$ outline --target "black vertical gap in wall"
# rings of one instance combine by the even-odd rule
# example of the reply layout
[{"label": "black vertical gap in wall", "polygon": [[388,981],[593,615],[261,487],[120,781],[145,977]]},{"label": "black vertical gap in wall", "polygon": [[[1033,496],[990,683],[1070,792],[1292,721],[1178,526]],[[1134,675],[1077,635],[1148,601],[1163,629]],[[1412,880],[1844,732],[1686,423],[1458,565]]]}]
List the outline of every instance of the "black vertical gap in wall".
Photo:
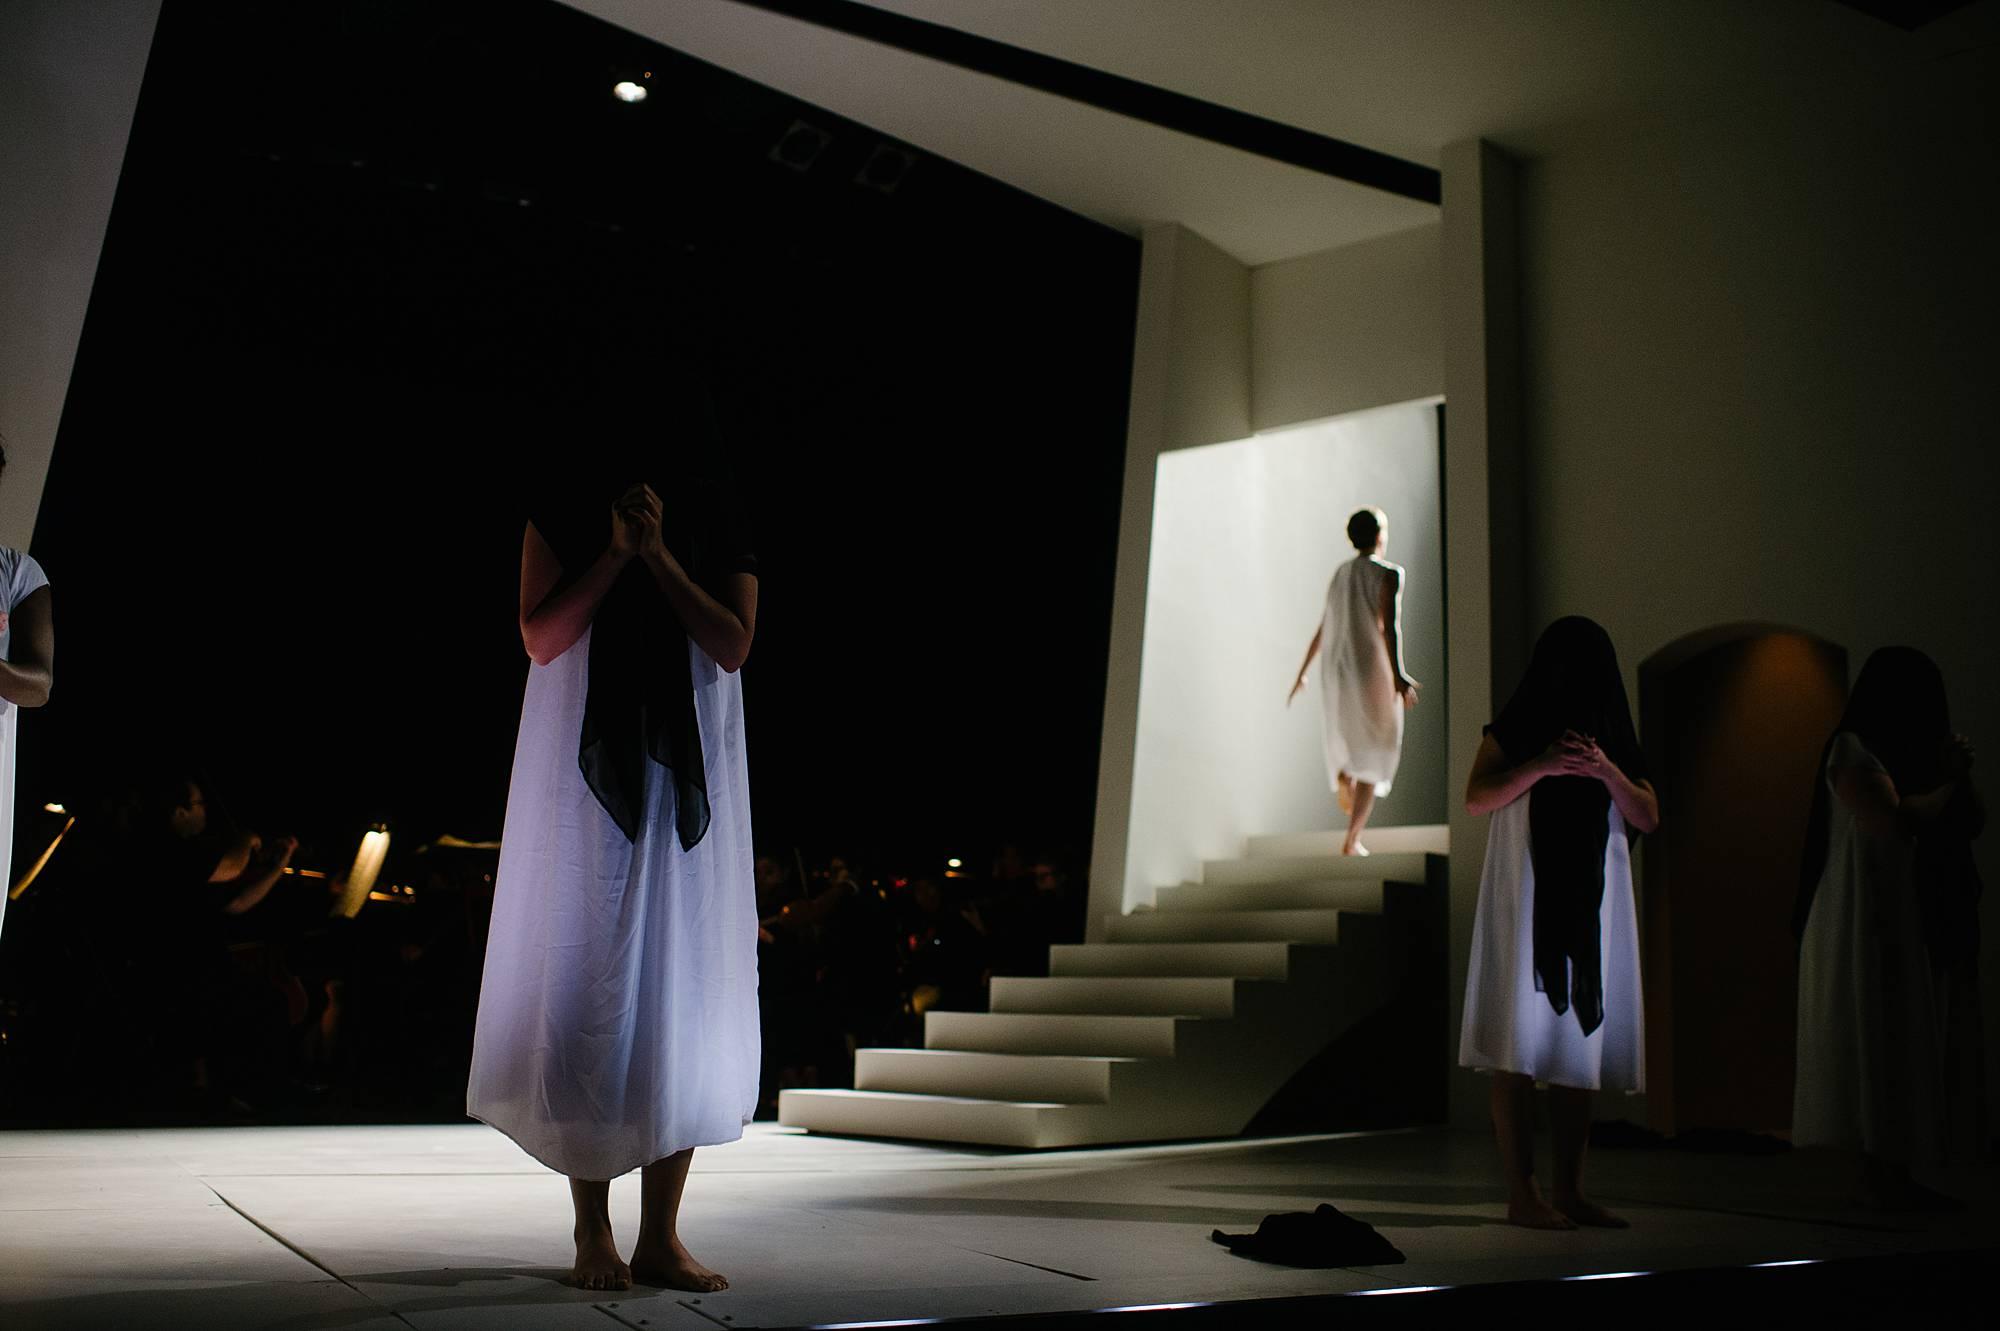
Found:
[{"label": "black vertical gap in wall", "polygon": [[[1452,667],[1449,650],[1450,634],[1449,603],[1449,526],[1447,427],[1446,404],[1440,400],[1435,409],[1437,441],[1438,515],[1440,587],[1439,595],[1444,631],[1441,636],[1444,647],[1445,678],[1440,683],[1434,694],[1444,700],[1446,736],[1451,733],[1450,696],[1449,679]],[[1447,791],[1449,791],[1449,752],[1447,744]],[[1447,815],[1451,804],[1447,795],[1446,807]]]}]

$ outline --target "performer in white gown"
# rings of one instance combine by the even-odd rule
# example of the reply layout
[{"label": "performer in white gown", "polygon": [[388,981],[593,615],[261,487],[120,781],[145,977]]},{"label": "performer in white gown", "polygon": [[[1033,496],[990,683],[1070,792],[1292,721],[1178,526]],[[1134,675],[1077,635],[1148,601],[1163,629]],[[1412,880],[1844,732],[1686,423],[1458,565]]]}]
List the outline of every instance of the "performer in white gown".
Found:
[{"label": "performer in white gown", "polygon": [[[1595,1090],[1643,1090],[1643,1003],[1627,829],[1648,833],[1658,826],[1658,800],[1647,779],[1613,645],[1600,625],[1571,616],[1553,623],[1537,642],[1527,674],[1483,738],[1466,789],[1468,812],[1492,815],[1473,931],[1461,1040],[1460,1064],[1492,1074],[1491,1106],[1509,1191],[1509,1221],[1534,1228],[1623,1227],[1625,1222],[1586,1197],[1581,1179]],[[1545,1202],[1535,1178],[1531,1095],[1535,1083],[1548,1084],[1556,1160],[1552,1199]]]},{"label": "performer in white gown", "polygon": [[[540,1162],[569,1176],[576,1213],[576,1283],[587,1288],[627,1288],[633,1279],[704,1292],[728,1283],[691,1257],[676,1233],[678,1206],[693,1148],[736,1140],[756,1108],[759,1068],[754,874],[740,679],[755,627],[756,565],[722,488],[630,459],[595,471],[616,483],[570,486],[537,509],[524,534],[520,623],[531,666],[515,755],[468,1091],[468,1113],[505,1132]],[[643,1167],[641,1226],[629,1268],[618,1256],[608,1212],[609,1179]]]},{"label": "performer in white gown", "polygon": [[[13,839],[16,750],[20,708],[40,707],[48,700],[52,684],[53,632],[50,590],[40,563],[23,552],[0,546],[0,926],[4,926],[8,893],[13,881],[11,858]],[[0,452],[0,472],[5,468],[4,452]]]},{"label": "performer in white gown", "polygon": [[1388,519],[1379,508],[1363,508],[1350,517],[1346,531],[1358,554],[1333,573],[1321,618],[1287,698],[1288,705],[1303,690],[1312,661],[1322,654],[1323,737],[1328,778],[1350,820],[1341,853],[1367,855],[1359,839],[1378,796],[1390,794],[1400,758],[1405,709],[1416,704],[1419,684],[1402,669],[1400,614],[1405,569],[1383,558],[1388,538]]},{"label": "performer in white gown", "polygon": [[1928,657],[1909,647],[1890,647],[1869,656],[1821,762],[1794,917],[1800,957],[1793,1143],[1861,1153],[1865,1200],[1886,1209],[1925,1207],[1945,1200],[1911,1180],[1909,1166],[1943,1160],[1951,1105],[1946,1068],[1958,1070],[1963,1113],[1982,1134],[1976,969],[1978,880],[1969,845],[1983,828],[1984,808],[1971,782],[1972,747],[1951,731],[1942,675]]}]

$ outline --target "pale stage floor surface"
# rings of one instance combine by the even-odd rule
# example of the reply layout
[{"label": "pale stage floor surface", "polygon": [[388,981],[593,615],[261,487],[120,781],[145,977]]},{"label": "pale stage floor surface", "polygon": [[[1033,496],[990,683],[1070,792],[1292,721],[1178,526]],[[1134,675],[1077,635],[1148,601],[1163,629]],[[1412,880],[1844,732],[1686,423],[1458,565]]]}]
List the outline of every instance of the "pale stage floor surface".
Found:
[{"label": "pale stage floor surface", "polygon": [[[629,1328],[666,1331],[1028,1313],[1342,1293],[1382,1287],[1474,1284],[1612,1271],[1659,1270],[1993,1246],[2000,1236],[1984,1204],[1949,1217],[1883,1218],[1845,1207],[1835,1176],[1807,1156],[1729,1157],[1670,1150],[1596,1150],[1591,1165],[1597,1192],[1635,1222],[1628,1232],[1535,1233],[1505,1226],[1492,1145],[1477,1136],[1430,1131],[1021,1154],[817,1137],[759,1123],[739,1143],[697,1152],[681,1229],[696,1255],[733,1278],[733,1289],[706,1297],[647,1288],[591,1294],[564,1287],[570,1210],[565,1186],[493,1130],[468,1125],[0,1132],[0,1324],[14,1331],[53,1327],[362,1329]],[[1209,1240],[1210,1230],[1250,1231],[1267,1212],[1309,1209],[1324,1200],[1376,1226],[1409,1257],[1405,1265],[1304,1271],[1239,1259]],[[613,1186],[614,1221],[625,1246],[636,1232],[637,1176]]]}]

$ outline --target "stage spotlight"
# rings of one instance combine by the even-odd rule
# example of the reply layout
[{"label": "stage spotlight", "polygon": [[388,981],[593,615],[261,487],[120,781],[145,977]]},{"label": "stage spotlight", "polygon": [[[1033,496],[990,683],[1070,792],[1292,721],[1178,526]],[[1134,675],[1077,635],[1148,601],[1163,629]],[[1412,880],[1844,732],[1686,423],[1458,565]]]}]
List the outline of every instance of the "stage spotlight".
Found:
[{"label": "stage spotlight", "polygon": [[648,90],[643,84],[627,80],[614,84],[612,91],[615,98],[630,105],[642,102],[648,97]]},{"label": "stage spotlight", "polygon": [[962,859],[955,857],[947,859],[947,865],[949,868],[956,869],[963,867]]},{"label": "stage spotlight", "polygon": [[356,916],[369,895],[386,857],[390,836],[387,826],[378,824],[365,832],[344,886],[341,898],[335,909],[338,914],[351,918]]},{"label": "stage spotlight", "polygon": [[769,159],[801,173],[810,169],[831,141],[832,134],[795,119],[768,153]]},{"label": "stage spotlight", "polygon": [[893,193],[908,173],[916,158],[912,152],[888,143],[879,143],[854,177],[855,183],[886,193]]}]

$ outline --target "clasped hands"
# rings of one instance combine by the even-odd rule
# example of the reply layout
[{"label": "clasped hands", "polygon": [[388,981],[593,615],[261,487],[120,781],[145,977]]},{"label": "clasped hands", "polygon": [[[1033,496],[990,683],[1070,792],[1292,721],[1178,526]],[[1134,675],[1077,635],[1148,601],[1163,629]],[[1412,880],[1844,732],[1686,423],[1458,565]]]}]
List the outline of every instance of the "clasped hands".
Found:
[{"label": "clasped hands", "polygon": [[665,554],[662,534],[663,504],[657,493],[648,484],[640,483],[630,487],[614,502],[611,512],[611,552],[623,562],[638,557],[650,563]]},{"label": "clasped hands", "polygon": [[1567,730],[1544,751],[1540,759],[1544,775],[1575,776],[1604,781],[1617,769],[1594,738],[1571,729]]}]

